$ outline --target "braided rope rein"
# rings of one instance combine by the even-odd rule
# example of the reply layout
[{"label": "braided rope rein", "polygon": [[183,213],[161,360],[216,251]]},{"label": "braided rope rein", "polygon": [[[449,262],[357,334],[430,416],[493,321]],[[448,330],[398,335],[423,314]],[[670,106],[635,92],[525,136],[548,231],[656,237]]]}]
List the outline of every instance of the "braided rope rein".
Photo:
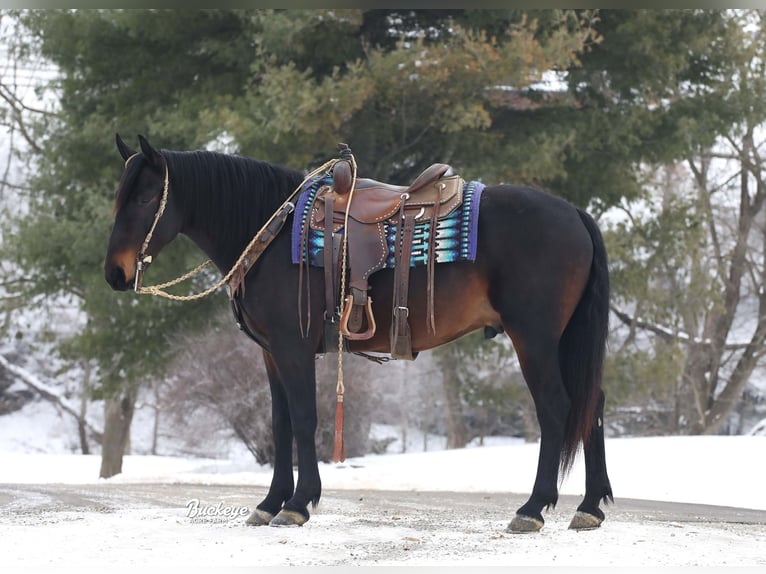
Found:
[{"label": "braided rope rein", "polygon": [[[337,400],[335,422],[334,452],[333,457],[334,462],[343,462],[345,458],[345,451],[343,435],[343,405],[345,389],[343,371],[343,361],[344,339],[342,330],[338,329],[338,372],[336,388]],[[351,186],[344,216],[344,222],[341,254],[341,282],[340,286],[341,302],[346,289],[347,271],[348,221],[357,179],[357,166],[354,156],[350,153],[349,158],[352,168]],[[325,230],[325,241],[327,241],[327,230]]]}]

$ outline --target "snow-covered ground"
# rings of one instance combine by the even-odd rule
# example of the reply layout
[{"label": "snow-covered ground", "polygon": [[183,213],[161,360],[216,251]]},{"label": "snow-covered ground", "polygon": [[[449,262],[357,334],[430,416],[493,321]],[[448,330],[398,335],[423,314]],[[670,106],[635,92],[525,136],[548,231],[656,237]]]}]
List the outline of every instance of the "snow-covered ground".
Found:
[{"label": "snow-covered ground", "polygon": [[[608,470],[616,497],[705,504],[766,510],[766,437],[715,436],[711,437],[668,437],[612,439],[607,441]],[[343,464],[320,464],[323,488],[334,489],[528,493],[534,481],[539,445],[506,438],[493,446],[421,453],[374,455],[348,460]],[[0,453],[0,483],[30,484],[49,483],[76,484],[121,483],[204,484],[269,486],[272,468],[258,466],[244,455],[233,460],[199,459],[175,457],[129,456],[125,460],[122,474],[106,481],[98,479],[100,457],[61,454]],[[560,488],[561,494],[583,495],[584,491],[584,472],[581,456]]]},{"label": "snow-covered ground", "polygon": [[[606,455],[617,504],[607,508],[607,522],[596,532],[575,533],[565,528],[574,508],[569,501],[546,513],[546,526],[540,534],[513,537],[503,531],[514,510],[503,505],[492,514],[467,515],[456,508],[428,518],[429,508],[416,503],[406,517],[387,516],[385,504],[364,510],[370,491],[400,490],[408,495],[433,491],[487,493],[479,498],[501,500],[505,493],[529,493],[536,467],[537,445],[508,439],[482,447],[420,453],[376,455],[348,460],[341,465],[322,464],[320,470],[326,495],[307,525],[299,529],[248,528],[242,519],[194,522],[185,501],[201,485],[213,485],[222,505],[232,504],[232,484],[253,487],[239,505],[253,506],[269,484],[272,470],[242,456],[227,460],[140,456],[126,456],[123,474],[108,480],[97,479],[100,460],[97,456],[0,452],[0,544],[5,563],[20,567],[57,564],[128,567],[155,564],[195,566],[370,564],[443,565],[617,565],[650,566],[727,565],[766,566],[766,512],[758,524],[706,521],[703,508],[693,520],[658,520],[621,511],[620,499],[632,498],[698,503],[766,510],[766,437],[732,437],[682,437],[609,439]],[[175,493],[175,507],[126,498],[135,489]],[[68,507],[46,489],[61,489],[91,502],[105,500],[110,508]],[[583,467],[580,459],[561,489],[562,495],[583,493]],[[360,491],[359,503],[331,495],[335,489]]]},{"label": "snow-covered ground", "polygon": [[[298,529],[256,529],[243,526],[243,519],[196,522],[189,517],[188,500],[203,491],[206,505],[235,504],[251,508],[263,496],[271,480],[271,468],[258,466],[243,448],[222,444],[221,459],[134,455],[125,457],[123,473],[106,481],[98,478],[100,457],[73,454],[71,420],[52,414],[46,403],[34,403],[0,421],[0,564],[26,568],[31,564],[112,567],[160,564],[192,566],[371,564],[442,565],[625,565],[640,566],[729,565],[766,566],[766,436],[620,438],[607,440],[607,458],[616,504],[606,508],[607,520],[597,532],[573,533],[566,528],[577,503],[567,500],[545,514],[547,523],[540,534],[513,537],[503,531],[514,511],[533,486],[539,446],[514,439],[489,439],[485,446],[445,451],[443,437],[428,437],[429,452],[416,452],[427,442],[410,429],[406,454],[393,454],[403,447],[398,439],[389,445],[389,454],[368,456],[320,466],[325,496],[305,527]],[[657,512],[629,512],[627,498],[748,508],[750,525],[736,519],[707,518],[704,506],[690,519],[662,519]],[[449,501],[438,512],[416,499],[408,512],[409,497],[434,491],[475,493],[473,500],[503,501],[475,514],[451,510]],[[580,497],[584,490],[583,462],[580,458],[561,486],[561,493]],[[374,425],[375,438],[398,437],[397,428]],[[395,499],[382,491],[401,491],[397,515],[390,516]],[[134,446],[147,442],[137,427]],[[376,497],[389,505],[370,502]],[[450,495],[437,500],[459,500]],[[150,493],[136,499],[134,493]]]}]

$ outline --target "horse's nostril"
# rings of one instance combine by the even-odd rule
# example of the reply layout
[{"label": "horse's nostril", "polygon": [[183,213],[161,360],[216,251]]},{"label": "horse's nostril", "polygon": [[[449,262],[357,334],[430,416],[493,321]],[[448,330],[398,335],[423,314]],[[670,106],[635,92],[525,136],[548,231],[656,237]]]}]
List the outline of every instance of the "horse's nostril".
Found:
[{"label": "horse's nostril", "polygon": [[105,275],[106,280],[113,289],[121,291],[127,290],[129,286],[126,280],[124,272],[122,268],[116,265],[107,265]]}]

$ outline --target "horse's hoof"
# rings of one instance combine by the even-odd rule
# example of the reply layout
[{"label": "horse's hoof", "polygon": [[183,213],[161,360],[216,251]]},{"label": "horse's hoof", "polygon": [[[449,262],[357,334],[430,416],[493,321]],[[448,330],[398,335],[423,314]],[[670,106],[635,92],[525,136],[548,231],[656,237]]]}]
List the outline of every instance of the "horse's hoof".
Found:
[{"label": "horse's hoof", "polygon": [[250,515],[246,520],[246,524],[252,526],[262,526],[269,525],[272,520],[274,519],[274,515],[266,511],[262,510],[256,508]]},{"label": "horse's hoof", "polygon": [[307,522],[309,519],[299,512],[282,509],[271,521],[269,525],[277,527],[296,526],[301,526]]},{"label": "horse's hoof", "polygon": [[517,514],[507,528],[507,532],[518,533],[524,533],[537,532],[544,526],[544,521],[531,517]]},{"label": "horse's hoof", "polygon": [[578,530],[592,530],[600,527],[603,519],[588,513],[581,511],[577,511],[569,525],[569,529]]}]

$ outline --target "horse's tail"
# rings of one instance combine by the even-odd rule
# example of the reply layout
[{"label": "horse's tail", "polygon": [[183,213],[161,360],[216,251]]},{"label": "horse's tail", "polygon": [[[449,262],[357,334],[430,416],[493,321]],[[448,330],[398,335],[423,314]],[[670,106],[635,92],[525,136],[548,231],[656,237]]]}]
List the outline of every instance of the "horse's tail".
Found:
[{"label": "horse's tail", "polygon": [[561,468],[564,474],[570,470],[581,442],[585,445],[589,439],[601,390],[602,371],[605,354],[608,329],[610,290],[606,250],[600,230],[591,216],[578,209],[579,215],[591,237],[593,245],[593,257],[588,282],[581,298],[561,338],[559,346],[559,361],[562,377],[571,402],[569,415],[567,420],[561,458]]}]

